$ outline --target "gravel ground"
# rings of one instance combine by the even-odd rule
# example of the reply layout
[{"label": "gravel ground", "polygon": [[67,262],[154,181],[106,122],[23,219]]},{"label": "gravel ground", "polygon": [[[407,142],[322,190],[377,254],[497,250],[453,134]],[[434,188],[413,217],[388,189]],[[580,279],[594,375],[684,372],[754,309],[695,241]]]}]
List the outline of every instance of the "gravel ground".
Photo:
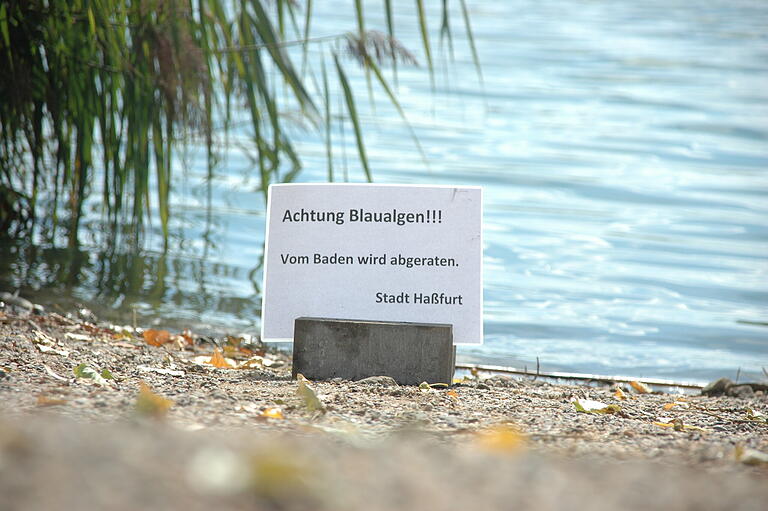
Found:
[{"label": "gravel ground", "polygon": [[[466,506],[482,509],[534,508],[539,509],[764,509],[768,498],[768,423],[768,399],[761,385],[735,396],[685,396],[637,392],[629,386],[573,386],[505,377],[471,378],[447,388],[400,386],[384,376],[360,381],[300,382],[290,380],[290,357],[239,337],[205,338],[97,324],[84,310],[80,316],[36,315],[0,309],[0,509],[47,509],[86,505],[95,509],[313,509],[454,509]],[[588,399],[612,406],[601,413],[579,413],[573,400],[589,407]],[[216,361],[242,368],[214,368]]]}]

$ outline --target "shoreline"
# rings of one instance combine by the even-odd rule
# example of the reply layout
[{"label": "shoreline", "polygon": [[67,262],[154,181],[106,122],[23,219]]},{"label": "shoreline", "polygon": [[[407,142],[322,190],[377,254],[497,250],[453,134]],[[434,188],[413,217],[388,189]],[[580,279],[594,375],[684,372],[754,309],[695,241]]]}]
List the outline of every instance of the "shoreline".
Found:
[{"label": "shoreline", "polygon": [[[628,501],[618,500],[634,477],[668,495],[676,488],[693,488],[707,496],[705,509],[759,509],[768,497],[768,464],[761,458],[768,453],[768,397],[762,389],[741,397],[639,393],[627,384],[594,387],[508,377],[470,377],[447,388],[398,385],[384,376],[358,381],[299,382],[290,380],[290,358],[283,352],[231,336],[212,338],[149,329],[141,333],[51,313],[37,316],[0,311],[0,495],[17,495],[9,509],[45,509],[47,502],[22,480],[37,478],[35,471],[47,471],[71,485],[71,466],[99,480],[105,488],[124,487],[127,496],[149,483],[156,499],[188,503],[191,510],[212,498],[223,498],[227,508],[239,509],[242,502],[272,502],[266,509],[355,509],[354,502],[370,509],[423,509],[424,502],[465,502],[478,478],[490,485],[475,507],[501,508],[490,495],[507,495],[509,484],[525,491],[526,486],[508,479],[534,477],[530,491],[544,500],[539,509],[557,509],[547,502],[547,476],[561,482],[554,492],[564,498],[605,498],[593,509],[609,509],[608,503],[622,502],[625,509],[653,508],[652,495],[637,495]],[[284,495],[253,480],[264,476],[260,461],[271,446],[285,451],[280,463],[299,464],[282,475],[290,481],[306,463],[324,469]],[[202,482],[198,502],[182,493],[197,494],[189,478],[214,478],[216,464],[227,464],[251,474],[246,482]],[[167,487],[156,488],[130,469],[134,448],[150,473],[155,465],[179,472],[169,476]],[[408,497],[398,506],[382,481],[407,488]],[[75,500],[78,490],[52,481],[54,494]],[[594,400],[607,407],[599,413],[581,413],[573,401],[586,405]],[[694,496],[666,504],[666,509],[687,509]],[[100,461],[68,458],[74,447]],[[353,466],[364,466],[373,476],[348,470],[335,459]],[[331,494],[314,486],[344,486],[345,490]],[[731,498],[757,506],[726,507]],[[201,456],[199,475],[187,473]],[[132,509],[126,502],[114,503],[109,509]],[[366,502],[366,492],[374,492],[375,501]],[[86,497],[99,496],[88,485]],[[727,491],[711,482],[726,483]]]}]

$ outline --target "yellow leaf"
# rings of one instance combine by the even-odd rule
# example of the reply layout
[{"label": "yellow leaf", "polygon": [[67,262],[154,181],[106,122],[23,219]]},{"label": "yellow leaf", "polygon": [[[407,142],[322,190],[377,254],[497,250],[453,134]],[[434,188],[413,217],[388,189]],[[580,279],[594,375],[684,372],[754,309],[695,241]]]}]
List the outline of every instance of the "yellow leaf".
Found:
[{"label": "yellow leaf", "polygon": [[502,424],[488,429],[478,434],[476,445],[480,448],[487,451],[510,454],[516,453],[524,449],[526,445],[526,439],[525,435],[521,433],[519,429],[512,425],[508,424]]},{"label": "yellow leaf", "polygon": [[140,415],[148,416],[156,418],[161,418],[165,416],[167,412],[173,405],[173,401],[165,398],[154,393],[148,385],[143,382],[139,382],[139,393],[135,404],[136,410]]},{"label": "yellow leaf", "polygon": [[254,367],[254,366],[259,367],[263,367],[264,365],[263,361],[263,357],[256,356],[243,362],[238,365],[237,369],[246,369]]},{"label": "yellow leaf", "polygon": [[626,395],[621,388],[617,388],[614,394],[614,397],[618,400],[625,400],[627,399]]},{"label": "yellow leaf", "polygon": [[284,415],[280,409],[275,407],[271,407],[263,410],[260,415],[263,417],[275,419],[284,419]]},{"label": "yellow leaf", "polygon": [[67,400],[51,398],[41,394],[37,396],[37,401],[36,405],[39,407],[43,407],[63,405],[67,403]]},{"label": "yellow leaf", "polygon": [[305,383],[307,380],[302,375],[298,375],[301,377],[298,382],[297,394],[303,401],[307,409],[311,412],[318,411],[325,412],[325,407],[316,395],[314,391]]},{"label": "yellow leaf", "polygon": [[689,404],[687,402],[681,401],[674,401],[676,402],[671,402],[664,405],[663,404],[663,409],[667,411],[668,411],[675,407],[686,409],[689,408]]},{"label": "yellow leaf", "polygon": [[646,394],[651,393],[651,389],[646,385],[638,381],[632,381],[629,383],[636,392],[642,394]]},{"label": "yellow leaf", "polygon": [[615,404],[607,405],[601,402],[587,399],[575,399],[571,401],[577,411],[578,412],[585,413],[608,414],[617,413],[621,411],[621,407]]},{"label": "yellow leaf", "polygon": [[690,430],[706,432],[705,428],[696,427],[698,426],[685,425],[681,419],[672,419],[669,423],[663,422],[653,422],[654,425],[665,428],[672,428],[676,431],[686,431]]},{"label": "yellow leaf", "polygon": [[143,337],[147,344],[158,347],[171,341],[171,337],[169,332],[165,330],[148,329],[143,332]]},{"label": "yellow leaf", "polygon": [[455,400],[458,400],[458,395],[456,391],[454,390],[450,390],[445,393],[449,396],[449,397]]},{"label": "yellow leaf", "polygon": [[221,352],[218,348],[215,348],[213,354],[208,362],[210,364],[214,366],[214,367],[226,369],[227,368],[233,368],[233,366],[227,362],[227,361],[223,356]]}]

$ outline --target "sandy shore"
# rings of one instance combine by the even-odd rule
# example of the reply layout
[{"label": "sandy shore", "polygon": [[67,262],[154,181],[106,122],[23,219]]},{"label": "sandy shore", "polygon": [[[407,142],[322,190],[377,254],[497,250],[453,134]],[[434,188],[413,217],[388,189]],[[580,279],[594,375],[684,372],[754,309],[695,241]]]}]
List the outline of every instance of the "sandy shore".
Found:
[{"label": "sandy shore", "polygon": [[[86,504],[95,509],[341,509],[526,509],[763,509],[768,499],[768,466],[763,459],[768,450],[768,396],[761,390],[742,397],[641,394],[627,385],[595,387],[561,385],[508,377],[472,378],[447,388],[399,386],[385,377],[361,381],[291,382],[289,357],[236,337],[208,338],[157,331],[146,333],[53,314],[33,315],[0,309],[0,509],[52,509]],[[589,407],[589,399],[610,407],[599,413],[580,413],[573,400]],[[216,362],[240,368],[216,368]]]}]

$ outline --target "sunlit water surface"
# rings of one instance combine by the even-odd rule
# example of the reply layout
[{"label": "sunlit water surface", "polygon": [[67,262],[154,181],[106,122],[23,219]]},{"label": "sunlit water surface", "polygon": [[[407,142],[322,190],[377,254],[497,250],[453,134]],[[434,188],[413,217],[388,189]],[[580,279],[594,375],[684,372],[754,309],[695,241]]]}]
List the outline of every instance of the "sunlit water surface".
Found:
[{"label": "sunlit water surface", "polygon": [[[557,1],[469,2],[484,81],[480,86],[467,44],[458,5],[452,19],[456,60],[449,65],[436,37],[433,42],[438,70],[433,90],[424,68],[398,67],[398,95],[427,155],[429,168],[424,165],[407,130],[379,90],[374,112],[367,99],[364,75],[348,64],[364,120],[367,147],[376,182],[483,185],[484,189],[484,346],[459,350],[459,361],[534,367],[538,356],[542,369],[700,380],[725,376],[757,379],[768,364],[768,115],[768,3],[760,1]],[[133,305],[141,323],[215,331],[258,331],[264,208],[253,160],[249,157],[247,131],[236,132],[212,181],[207,182],[204,154],[193,149],[179,167],[173,198],[173,232],[169,253],[162,256],[160,235],[151,231],[145,251],[131,252],[128,247],[98,248],[99,214],[90,215],[91,229],[79,254],[38,245],[7,244],[0,254],[0,283],[46,303],[80,301],[107,317],[129,321]],[[315,2],[314,34],[336,34],[356,27],[351,1]],[[299,181],[326,180],[323,140],[313,129],[293,129],[305,166]],[[336,177],[362,181],[351,125],[333,134]],[[413,2],[397,2],[397,36],[423,61]],[[385,29],[383,13],[377,2],[369,2],[368,28]],[[436,31],[440,20],[436,10],[429,22]]]}]

